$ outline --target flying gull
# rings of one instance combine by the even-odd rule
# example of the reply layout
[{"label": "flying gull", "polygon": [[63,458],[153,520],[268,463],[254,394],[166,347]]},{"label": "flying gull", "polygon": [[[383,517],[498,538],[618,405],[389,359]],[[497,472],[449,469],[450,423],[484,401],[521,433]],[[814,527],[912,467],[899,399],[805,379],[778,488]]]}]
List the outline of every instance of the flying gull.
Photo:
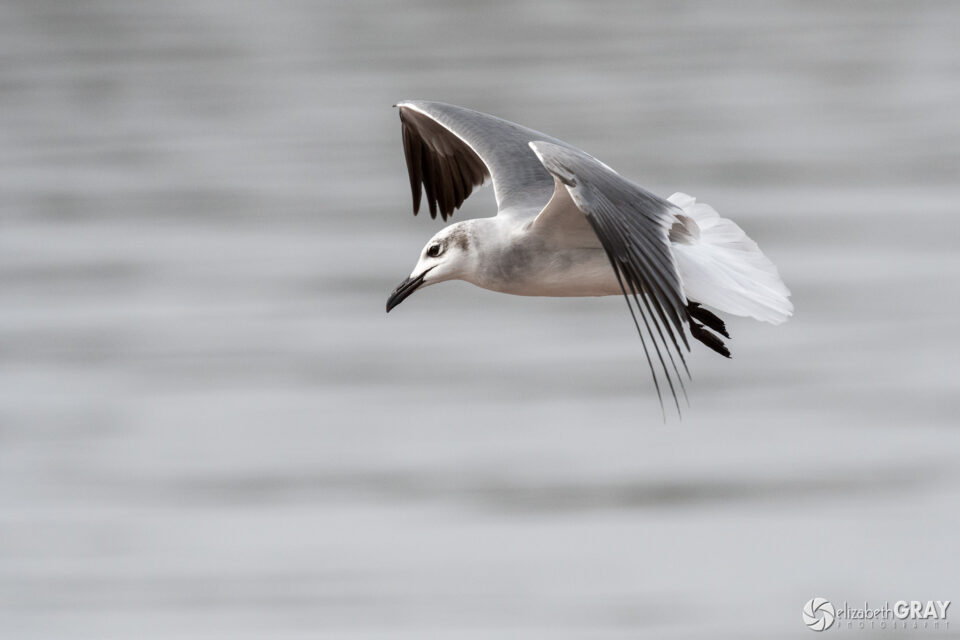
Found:
[{"label": "flying gull", "polygon": [[457,278],[492,291],[527,296],[624,296],[641,341],[662,408],[662,380],[680,412],[677,389],[686,394],[680,370],[690,377],[683,352],[690,350],[687,334],[728,359],[731,354],[721,338],[730,339],[724,323],[712,310],[778,324],[793,314],[790,294],[772,263],[735,222],[719,216],[713,208],[681,192],[664,199],[627,180],[601,161],[558,139],[487,114],[439,102],[405,101],[398,103],[404,149],[416,216],[425,195],[431,218],[449,219],[474,189],[491,180],[498,208],[496,216],[459,222],[442,228],[423,248],[413,272],[388,296],[387,313],[419,288]]}]

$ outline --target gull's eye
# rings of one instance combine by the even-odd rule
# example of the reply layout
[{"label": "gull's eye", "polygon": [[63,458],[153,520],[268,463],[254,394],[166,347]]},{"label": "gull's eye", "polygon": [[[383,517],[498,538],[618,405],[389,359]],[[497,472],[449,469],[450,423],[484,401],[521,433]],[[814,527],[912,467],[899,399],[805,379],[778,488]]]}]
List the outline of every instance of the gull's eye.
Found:
[{"label": "gull's eye", "polygon": [[430,246],[427,251],[427,256],[432,257],[437,257],[441,254],[442,250],[442,245],[439,243],[435,243]]}]

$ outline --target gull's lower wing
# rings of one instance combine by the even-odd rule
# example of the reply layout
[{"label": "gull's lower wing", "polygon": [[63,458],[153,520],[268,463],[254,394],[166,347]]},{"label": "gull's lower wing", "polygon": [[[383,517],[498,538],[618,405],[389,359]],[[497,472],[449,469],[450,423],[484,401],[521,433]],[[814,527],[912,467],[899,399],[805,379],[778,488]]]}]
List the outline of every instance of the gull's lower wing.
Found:
[{"label": "gull's lower wing", "polygon": [[553,178],[536,157],[528,143],[535,140],[545,140],[563,147],[563,142],[508,121],[475,111],[439,102],[421,101],[404,101],[397,104],[402,124],[403,143],[413,199],[414,214],[418,213],[424,191],[431,215],[434,219],[438,211],[445,221],[487,177],[492,180],[499,211],[514,214],[529,212],[532,217],[546,204],[553,192]]},{"label": "gull's lower wing", "polygon": [[[670,247],[669,233],[676,220],[676,210],[673,205],[625,179],[601,162],[577,149],[537,140],[529,144],[542,164],[555,179],[555,192],[549,203],[534,221],[533,228],[539,232],[574,243],[582,243],[589,226],[607,254],[627,302],[641,338],[659,397],[660,386],[656,369],[641,328],[641,321],[652,344],[661,369],[679,410],[679,404],[673,381],[675,375],[682,391],[683,386],[679,371],[670,349],[671,344],[685,370],[686,366],[680,343],[689,351],[685,330],[688,319],[687,303],[676,263]],[[664,350],[672,366],[668,368],[663,354]],[[635,314],[631,297],[637,309]]]}]

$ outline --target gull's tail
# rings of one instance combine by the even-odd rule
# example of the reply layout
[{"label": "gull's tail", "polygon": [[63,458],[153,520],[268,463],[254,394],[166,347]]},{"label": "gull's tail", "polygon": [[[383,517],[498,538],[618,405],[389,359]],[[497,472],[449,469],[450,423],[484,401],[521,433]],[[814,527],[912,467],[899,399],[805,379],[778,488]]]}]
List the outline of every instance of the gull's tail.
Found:
[{"label": "gull's tail", "polygon": [[792,315],[793,307],[789,300],[790,292],[780,278],[777,269],[740,227],[730,220],[723,218],[709,205],[696,202],[695,198],[682,193],[676,193],[667,199],[682,210],[683,214],[695,222],[697,230],[688,225],[672,245],[683,284],[684,292],[688,299],[734,315],[749,317],[779,325]]}]

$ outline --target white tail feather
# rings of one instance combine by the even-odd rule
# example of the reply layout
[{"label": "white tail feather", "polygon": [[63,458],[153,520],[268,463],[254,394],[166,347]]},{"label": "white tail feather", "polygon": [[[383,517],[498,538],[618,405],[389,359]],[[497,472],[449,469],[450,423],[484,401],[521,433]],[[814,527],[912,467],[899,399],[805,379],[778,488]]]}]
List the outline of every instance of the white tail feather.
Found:
[{"label": "white tail feather", "polygon": [[723,218],[709,205],[696,203],[695,198],[682,193],[675,193],[667,199],[694,221],[699,229],[699,238],[685,239],[672,245],[677,262],[685,293],[688,299],[734,315],[751,317],[779,325],[792,315],[793,307],[789,300],[790,292],[780,278],[777,269],[740,227],[730,220]]}]

